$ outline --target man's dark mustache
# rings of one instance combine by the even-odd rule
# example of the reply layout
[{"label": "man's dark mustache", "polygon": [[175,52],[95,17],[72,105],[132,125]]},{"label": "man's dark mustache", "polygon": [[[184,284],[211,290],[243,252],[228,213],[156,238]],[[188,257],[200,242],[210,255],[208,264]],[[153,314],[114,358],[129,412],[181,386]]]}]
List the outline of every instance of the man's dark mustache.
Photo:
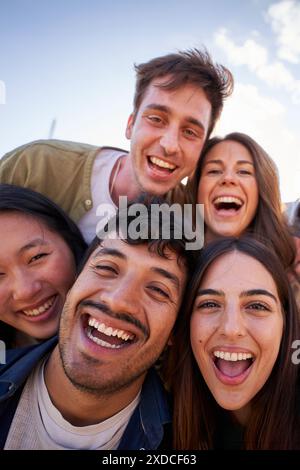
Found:
[{"label": "man's dark mustache", "polygon": [[105,304],[101,302],[97,302],[90,300],[84,300],[79,303],[79,307],[89,306],[97,309],[101,312],[113,318],[122,320],[127,322],[133,325],[142,331],[143,335],[147,338],[149,337],[149,332],[148,328],[143,325],[139,320],[125,313],[119,312],[114,312]]}]

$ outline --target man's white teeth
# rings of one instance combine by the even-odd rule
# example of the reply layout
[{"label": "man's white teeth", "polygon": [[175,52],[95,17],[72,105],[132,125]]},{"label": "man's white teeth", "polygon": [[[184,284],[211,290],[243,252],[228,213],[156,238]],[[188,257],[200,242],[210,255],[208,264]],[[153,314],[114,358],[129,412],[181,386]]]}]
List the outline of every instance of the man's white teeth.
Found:
[{"label": "man's white teeth", "polygon": [[88,328],[87,331],[87,336],[94,342],[99,345],[103,347],[110,348],[120,348],[121,346],[122,345],[111,344],[96,337],[92,335],[91,329]]},{"label": "man's white teeth", "polygon": [[126,341],[134,339],[134,335],[125,332],[125,331],[117,329],[113,329],[112,327],[107,326],[103,323],[98,322],[95,318],[91,317],[90,317],[88,321],[88,325],[96,329],[100,332],[108,336],[116,336],[121,339],[125,341]]},{"label": "man's white teeth", "polygon": [[238,206],[242,206],[243,202],[242,200],[236,197],[230,196],[219,196],[221,197],[217,197],[214,201],[214,204],[227,203],[234,203],[238,205]]},{"label": "man's white teeth", "polygon": [[215,357],[220,358],[226,361],[236,361],[245,360],[253,358],[253,355],[250,353],[246,353],[238,352],[240,353],[235,352],[229,353],[231,352],[218,351],[214,351],[214,353],[213,353]]},{"label": "man's white teeth", "polygon": [[51,307],[55,299],[55,296],[49,299],[49,300],[39,307],[32,310],[23,310],[23,313],[28,316],[37,316],[43,313]]},{"label": "man's white teeth", "polygon": [[151,162],[156,165],[160,167],[165,168],[172,170],[176,168],[176,165],[171,164],[164,161],[156,157],[152,157],[151,155],[150,160]]}]

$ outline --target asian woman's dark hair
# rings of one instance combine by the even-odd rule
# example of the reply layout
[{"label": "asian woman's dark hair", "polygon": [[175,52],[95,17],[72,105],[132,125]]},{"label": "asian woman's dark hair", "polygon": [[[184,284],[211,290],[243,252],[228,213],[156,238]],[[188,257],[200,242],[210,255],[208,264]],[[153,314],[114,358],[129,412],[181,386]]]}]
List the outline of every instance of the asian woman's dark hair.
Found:
[{"label": "asian woman's dark hair", "polygon": [[239,143],[245,147],[250,153],[253,159],[259,195],[258,207],[254,218],[247,232],[263,242],[273,248],[286,268],[291,267],[294,261],[295,255],[295,249],[293,241],[284,216],[282,212],[278,173],[275,163],[261,146],[253,139],[246,134],[234,132],[227,135],[224,138],[214,137],[207,141],[200,158],[194,176],[189,184],[189,188],[193,202],[197,201],[198,187],[206,157],[213,147],[218,144],[224,142],[231,141]]},{"label": "asian woman's dark hair", "polygon": [[174,395],[174,448],[183,450],[198,449],[213,449],[216,437],[218,419],[228,413],[217,404],[203,378],[193,354],[190,343],[190,320],[197,291],[206,271],[216,259],[225,254],[235,251],[243,253],[259,261],[271,275],[277,287],[279,299],[281,303],[284,323],[283,334],[279,353],[271,374],[266,383],[253,399],[251,405],[251,415],[244,433],[244,449],[293,449],[300,448],[299,435],[300,428],[299,417],[299,389],[297,390],[298,366],[292,363],[293,341],[300,338],[296,304],[284,268],[274,252],[255,239],[244,237],[239,238],[226,238],[218,240],[205,247],[199,257],[196,269],[188,289],[174,334],[173,345],[166,370],[166,378]]},{"label": "asian woman's dark hair", "polygon": [[[8,184],[0,184],[0,213],[7,212],[18,212],[33,217],[46,225],[49,230],[58,234],[66,243],[73,254],[76,266],[78,266],[85,251],[87,246],[80,231],[76,225],[64,211],[52,201],[43,195],[30,189]],[[0,339],[5,340],[7,348],[11,345],[14,335],[15,329],[0,321]],[[0,248],[5,250],[5,247]]]}]

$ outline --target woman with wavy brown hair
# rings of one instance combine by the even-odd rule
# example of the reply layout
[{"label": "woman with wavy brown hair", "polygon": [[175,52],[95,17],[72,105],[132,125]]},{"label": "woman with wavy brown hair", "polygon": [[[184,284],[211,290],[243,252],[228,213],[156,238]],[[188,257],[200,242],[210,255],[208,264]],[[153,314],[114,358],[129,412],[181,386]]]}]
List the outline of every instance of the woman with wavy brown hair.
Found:
[{"label": "woman with wavy brown hair", "polygon": [[[254,140],[246,134],[234,132],[222,138],[216,137],[209,140],[206,144],[193,177],[188,184],[184,199],[185,203],[191,202],[204,204],[205,243],[221,236],[240,236],[246,232],[251,234],[273,248],[286,267],[292,266],[295,255],[295,248],[284,217],[282,211],[278,177],[276,165],[261,146]],[[175,190],[172,200],[182,202],[181,198]]]},{"label": "woman with wavy brown hair", "polygon": [[206,449],[300,449],[299,433],[300,429],[299,412],[299,373],[300,349],[297,341],[300,337],[295,300],[292,293],[284,267],[274,252],[253,238],[226,238],[211,243],[202,250],[175,332],[168,365],[168,379],[174,398],[174,448],[187,450]]}]

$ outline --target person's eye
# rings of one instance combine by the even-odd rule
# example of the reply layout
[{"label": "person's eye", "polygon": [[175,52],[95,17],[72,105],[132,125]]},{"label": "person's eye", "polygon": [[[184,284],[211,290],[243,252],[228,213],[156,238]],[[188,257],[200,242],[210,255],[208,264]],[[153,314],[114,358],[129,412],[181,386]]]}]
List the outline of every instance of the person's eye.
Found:
[{"label": "person's eye", "polygon": [[190,128],[188,128],[184,130],[184,134],[188,137],[197,138],[198,136],[197,132]]},{"label": "person's eye", "polygon": [[220,307],[220,304],[217,302],[210,300],[206,300],[208,301],[203,301],[197,304],[196,307],[198,309],[204,310],[205,309],[215,309]]},{"label": "person's eye", "polygon": [[170,299],[170,296],[166,289],[164,289],[155,285],[152,285],[148,287],[148,288],[153,296],[159,300],[160,299]]},{"label": "person's eye", "polygon": [[163,121],[161,117],[156,115],[148,115],[147,118],[151,123],[156,124],[161,124]]},{"label": "person's eye", "polygon": [[40,253],[36,255],[32,257],[31,256],[29,263],[30,263],[40,260],[40,259],[48,256],[50,254],[48,253]]},{"label": "person's eye", "polygon": [[257,312],[263,311],[264,312],[272,311],[271,310],[271,308],[267,305],[262,302],[254,301],[256,302],[252,302],[245,307],[249,310],[251,310]]},{"label": "person's eye", "polygon": [[119,274],[116,268],[110,265],[102,264],[98,264],[94,267],[103,275]]},{"label": "person's eye", "polygon": [[207,170],[207,174],[212,175],[217,175],[222,173],[221,169],[217,169],[214,168]]},{"label": "person's eye", "polygon": [[242,175],[252,175],[253,173],[249,170],[244,169],[240,169],[239,171],[238,169],[238,173]]}]

